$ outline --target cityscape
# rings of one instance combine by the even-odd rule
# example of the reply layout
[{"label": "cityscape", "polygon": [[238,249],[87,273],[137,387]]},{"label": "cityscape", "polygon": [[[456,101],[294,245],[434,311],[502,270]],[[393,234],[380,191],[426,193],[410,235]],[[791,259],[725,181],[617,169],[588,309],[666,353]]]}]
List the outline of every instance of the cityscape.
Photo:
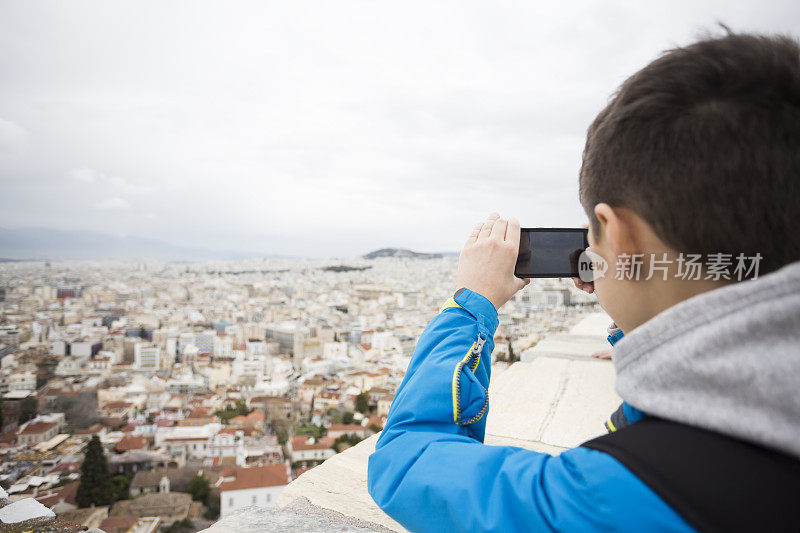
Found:
[{"label": "cityscape", "polygon": [[[27,0],[0,4],[0,533],[329,533],[473,530],[645,530],[690,525],[722,487],[748,487],[748,483],[680,483],[681,493],[589,441],[607,434],[612,451],[620,430],[649,415],[677,431],[685,424],[756,444],[797,443],[798,403],[787,400],[795,385],[796,305],[769,288],[773,254],[796,259],[788,234],[797,212],[775,201],[796,194],[796,110],[800,85],[796,49],[800,3],[781,0],[630,2],[272,2],[257,0],[172,2]],[[501,306],[492,343],[480,332],[487,323],[475,316],[479,336],[460,352],[454,293],[462,283],[500,303],[511,291],[512,279],[486,280],[474,272],[498,272],[493,259],[510,260],[516,233],[478,246],[473,232],[493,212],[525,229],[574,230],[587,253],[557,269],[546,268],[555,247],[518,247],[515,273],[577,277],[534,279]],[[776,506],[727,505],[762,525],[794,508],[759,488],[737,498],[762,497]],[[417,345],[444,338],[427,363],[459,360],[415,375],[407,372]],[[674,473],[655,436],[630,445],[653,453],[652,472]],[[429,323],[441,313],[442,328],[422,337]],[[790,347],[753,363],[756,354],[773,347]],[[697,512],[673,505],[698,501]],[[686,455],[665,439],[674,456]]]},{"label": "cityscape", "polygon": [[[68,531],[74,525],[111,531],[198,531],[237,510],[252,505],[274,507],[283,487],[310,469],[381,430],[419,335],[455,289],[456,254],[418,254],[405,250],[385,249],[350,259],[256,259],[206,262],[106,261],[8,261],[0,263],[0,388],[2,403],[0,484],[11,504],[35,500]],[[549,334],[567,331],[583,317],[599,310],[594,297],[577,290],[569,279],[535,280],[502,308],[492,356],[494,376]]]}]

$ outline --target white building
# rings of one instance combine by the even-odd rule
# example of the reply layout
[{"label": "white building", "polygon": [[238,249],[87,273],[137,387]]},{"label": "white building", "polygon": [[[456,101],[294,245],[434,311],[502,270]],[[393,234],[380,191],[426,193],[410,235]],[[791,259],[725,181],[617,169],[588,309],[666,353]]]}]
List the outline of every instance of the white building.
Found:
[{"label": "white building", "polygon": [[222,334],[216,336],[214,340],[214,348],[213,353],[215,357],[226,358],[234,358],[233,349],[233,338],[228,335]]},{"label": "white building", "polygon": [[178,352],[185,353],[187,346],[194,345],[197,349],[199,353],[214,354],[216,334],[214,330],[202,330],[198,331],[181,333],[178,339]]},{"label": "white building", "polygon": [[287,444],[287,447],[292,463],[304,462],[307,463],[316,463],[321,462],[333,456],[337,452],[332,448],[335,438],[325,437],[316,442],[312,437],[301,436],[293,436]]},{"label": "white building", "polygon": [[246,346],[246,354],[249,359],[265,356],[267,355],[267,343],[263,340],[249,340],[245,342]]},{"label": "white building", "polygon": [[387,355],[399,353],[402,354],[402,348],[399,340],[392,332],[377,332],[373,334],[371,342],[373,349],[377,349],[382,357]]},{"label": "white building", "polygon": [[163,447],[172,458],[181,456],[196,459],[203,459],[209,455],[209,447],[212,442],[212,437],[218,433],[222,426],[216,422],[202,426],[194,427],[160,427],[156,429],[154,437],[156,448]]},{"label": "white building", "polygon": [[87,339],[79,341],[75,341],[70,344],[70,353],[72,356],[84,358],[88,359],[102,347],[102,342],[98,339]]},{"label": "white building", "polygon": [[17,371],[10,369],[4,369],[0,377],[0,393],[13,392],[13,391],[34,392],[36,389],[36,377],[35,373],[29,370]]},{"label": "white building", "polygon": [[60,360],[56,367],[55,371],[56,375],[63,376],[81,373],[83,365],[87,362],[86,358],[70,356],[66,356]]},{"label": "white building", "polygon": [[160,348],[156,345],[151,345],[140,343],[136,343],[134,350],[134,368],[138,370],[155,371],[159,371],[161,359]]},{"label": "white building", "polygon": [[282,376],[278,376],[272,379],[265,379],[257,382],[254,388],[254,393],[271,396],[282,396],[288,393],[290,388],[289,382]]},{"label": "white building", "polygon": [[211,438],[208,446],[207,457],[238,457],[244,454],[243,439],[243,433],[240,431],[235,433],[223,432],[218,433]]},{"label": "white building", "polygon": [[348,354],[348,347],[347,343],[343,342],[327,342],[323,344],[323,350],[322,357],[330,359],[337,359],[346,358]]},{"label": "white building", "polygon": [[304,374],[314,375],[315,374],[329,374],[333,373],[335,366],[334,361],[320,357],[307,357],[302,360],[301,368]]},{"label": "white building", "polygon": [[291,480],[290,468],[288,464],[278,464],[257,467],[239,468],[224,470],[218,482],[220,493],[220,516],[224,517],[240,508],[256,505],[262,507],[276,507],[278,497],[285,487]]}]

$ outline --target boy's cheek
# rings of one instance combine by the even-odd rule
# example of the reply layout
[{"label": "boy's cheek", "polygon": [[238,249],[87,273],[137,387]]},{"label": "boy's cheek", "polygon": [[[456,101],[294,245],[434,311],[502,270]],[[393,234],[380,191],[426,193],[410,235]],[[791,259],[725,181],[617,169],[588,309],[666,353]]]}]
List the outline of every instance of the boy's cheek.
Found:
[{"label": "boy's cheek", "polygon": [[596,280],[594,284],[596,296],[601,307],[612,319],[616,321],[620,319],[620,314],[621,310],[618,305],[620,298],[618,283],[615,280],[604,277]]}]

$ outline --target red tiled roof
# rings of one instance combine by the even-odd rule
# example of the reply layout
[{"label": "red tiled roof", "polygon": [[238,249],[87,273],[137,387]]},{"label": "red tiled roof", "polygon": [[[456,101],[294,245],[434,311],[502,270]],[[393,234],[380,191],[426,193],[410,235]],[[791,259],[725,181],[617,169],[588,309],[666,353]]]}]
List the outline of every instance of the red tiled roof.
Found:
[{"label": "red tiled roof", "polygon": [[250,403],[272,403],[276,402],[281,403],[291,403],[292,400],[290,398],[282,396],[257,396],[250,399]]},{"label": "red tiled roof", "polygon": [[267,487],[287,485],[290,481],[286,466],[282,464],[256,467],[231,469],[223,471],[223,477],[234,477],[233,481],[224,482],[219,486],[220,492]]},{"label": "red tiled roof", "polygon": [[118,401],[112,401],[108,402],[101,407],[104,409],[126,409],[131,407],[134,405],[132,402]]},{"label": "red tiled roof", "polygon": [[265,418],[263,414],[257,411],[254,411],[249,414],[245,416],[240,415],[233,418],[230,421],[231,424],[242,424],[258,422],[264,422]]},{"label": "red tiled roof", "polygon": [[51,507],[61,502],[62,500],[67,503],[77,506],[76,497],[78,487],[80,483],[77,481],[65,485],[48,493],[35,498],[38,501],[47,507]]},{"label": "red tiled roof", "polygon": [[331,447],[335,441],[335,438],[331,437],[322,437],[319,441],[312,443],[308,443],[308,437],[304,436],[293,436],[291,442],[292,450],[299,451],[311,450],[326,449]]},{"label": "red tiled roof", "polygon": [[76,480],[75,482],[69,483],[63,486],[61,490],[58,493],[60,498],[63,498],[65,502],[77,506],[76,497],[78,489],[80,482]]},{"label": "red tiled roof", "polygon": [[100,524],[99,528],[107,533],[122,533],[127,531],[137,524],[139,516],[115,516],[104,519]]},{"label": "red tiled roof", "polygon": [[175,443],[184,442],[203,441],[207,441],[208,437],[203,436],[199,436],[193,437],[168,437],[163,440],[166,442],[177,442]]},{"label": "red tiled roof", "polygon": [[45,433],[57,425],[57,423],[53,422],[33,422],[28,425],[20,434],[24,435]]},{"label": "red tiled roof", "polygon": [[206,408],[202,407],[195,407],[189,414],[186,418],[207,418],[211,417],[210,413]]},{"label": "red tiled roof", "polygon": [[121,453],[130,450],[136,450],[147,449],[149,442],[147,438],[143,436],[126,435],[119,441],[115,447],[116,451]]}]

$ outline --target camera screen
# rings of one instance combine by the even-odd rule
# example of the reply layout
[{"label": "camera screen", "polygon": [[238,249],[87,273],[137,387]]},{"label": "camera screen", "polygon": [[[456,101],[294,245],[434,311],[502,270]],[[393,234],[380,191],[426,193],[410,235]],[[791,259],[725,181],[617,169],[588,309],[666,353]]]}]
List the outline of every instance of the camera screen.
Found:
[{"label": "camera screen", "polygon": [[522,278],[541,277],[578,277],[578,260],[581,253],[588,247],[587,236],[588,230],[581,228],[521,228],[520,247],[515,270],[515,275]]}]

